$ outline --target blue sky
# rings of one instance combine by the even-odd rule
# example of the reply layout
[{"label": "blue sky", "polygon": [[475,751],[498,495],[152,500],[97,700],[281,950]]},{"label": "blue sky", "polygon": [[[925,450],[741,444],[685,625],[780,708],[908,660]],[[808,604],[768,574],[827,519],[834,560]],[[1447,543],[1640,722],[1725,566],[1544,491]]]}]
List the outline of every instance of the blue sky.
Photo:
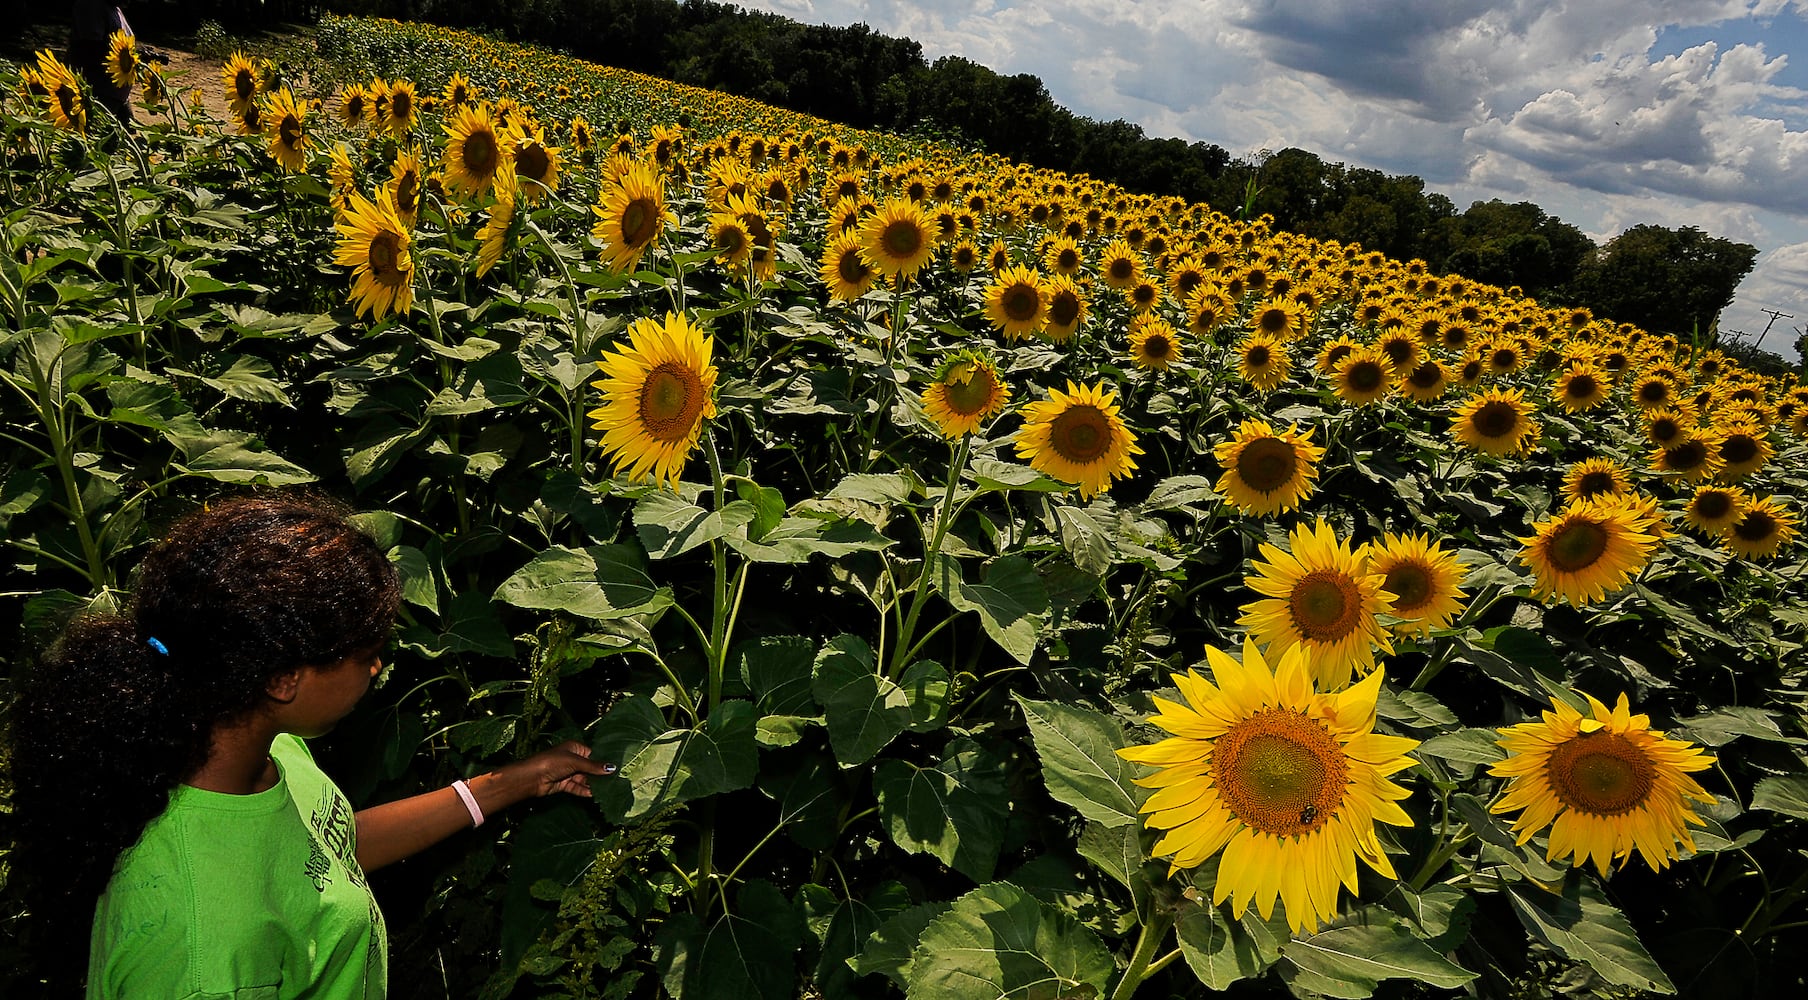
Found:
[{"label": "blue sky", "polygon": [[846,25],[858,22],[921,42],[928,59],[958,53],[1001,72],[1039,75],[1056,101],[1083,115],[1134,120],[1149,133],[1219,143],[1238,155],[1293,145],[1345,163],[1416,175],[1463,207],[1477,199],[1531,200],[1602,241],[1637,223],[1690,226],[1759,247],[1759,263],[1721,319],[1722,329],[1756,336],[1766,323],[1763,307],[1796,315],[1777,324],[1763,346],[1787,352],[1796,327],[1808,326],[1808,0],[1366,0],[739,0],[807,22]]}]

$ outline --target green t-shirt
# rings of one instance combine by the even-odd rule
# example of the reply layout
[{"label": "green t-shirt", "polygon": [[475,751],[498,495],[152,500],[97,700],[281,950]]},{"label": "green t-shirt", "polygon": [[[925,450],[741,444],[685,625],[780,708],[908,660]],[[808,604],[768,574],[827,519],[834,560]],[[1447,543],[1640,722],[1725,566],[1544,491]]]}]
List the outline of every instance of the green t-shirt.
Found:
[{"label": "green t-shirt", "polygon": [[274,787],[251,795],[231,795],[179,784],[166,811],[148,824],[139,842],[123,853],[97,907],[92,930],[87,997],[128,1000],[382,1000],[387,987],[387,938],[383,918],[354,854],[355,826],[349,800],[315,764],[303,740],[287,734],[277,736],[270,752],[280,774]]}]

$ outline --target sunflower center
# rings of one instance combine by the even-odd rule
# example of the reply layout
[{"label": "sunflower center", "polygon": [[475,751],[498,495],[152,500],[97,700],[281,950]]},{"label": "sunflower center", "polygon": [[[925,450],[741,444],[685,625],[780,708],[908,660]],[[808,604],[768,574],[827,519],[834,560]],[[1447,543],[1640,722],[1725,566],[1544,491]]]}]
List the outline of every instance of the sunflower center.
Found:
[{"label": "sunflower center", "polygon": [[491,172],[495,167],[498,151],[495,138],[488,130],[472,132],[461,145],[461,157],[465,169],[474,175],[483,176]]},{"label": "sunflower center", "polygon": [[292,149],[297,147],[302,135],[302,124],[295,115],[285,115],[278,126],[278,138],[280,143]]},{"label": "sunflower center", "polygon": [[621,230],[625,243],[631,246],[642,246],[651,242],[657,234],[658,208],[650,198],[632,198],[623,209],[621,224]]},{"label": "sunflower center", "polygon": [[1168,336],[1158,333],[1148,335],[1143,344],[1143,352],[1145,357],[1156,360],[1169,359],[1173,354],[1173,344]]},{"label": "sunflower center", "polygon": [[1282,488],[1294,479],[1298,465],[1298,458],[1293,446],[1284,440],[1272,437],[1263,437],[1250,442],[1241,449],[1236,458],[1236,471],[1239,478],[1253,490],[1266,494]]},{"label": "sunflower center", "polygon": [[1271,358],[1270,349],[1264,344],[1251,345],[1245,355],[1245,364],[1252,369],[1262,369],[1269,366]]},{"label": "sunflower center", "polygon": [[1354,632],[1361,608],[1361,596],[1354,581],[1346,574],[1333,570],[1320,570],[1306,575],[1295,584],[1289,598],[1290,615],[1295,629],[1305,638],[1318,642],[1335,642]]},{"label": "sunflower center", "polygon": [[732,224],[718,228],[715,237],[715,245],[720,252],[726,255],[738,255],[746,247],[747,235],[744,229],[737,224]]},{"label": "sunflower center", "polygon": [[1021,323],[1033,321],[1041,310],[1041,301],[1036,289],[1026,284],[1018,283],[1006,288],[1000,298],[1000,306],[1006,317],[1012,321]]},{"label": "sunflower center", "polygon": [[1578,735],[1560,744],[1550,753],[1546,775],[1557,798],[1572,809],[1600,816],[1618,815],[1643,806],[1655,786],[1656,770],[1645,751],[1626,737],[1604,731]]},{"label": "sunflower center", "polygon": [[1381,387],[1384,381],[1384,372],[1381,365],[1373,361],[1363,360],[1352,364],[1346,373],[1346,381],[1350,388],[1361,393],[1373,392]]},{"label": "sunflower center", "polygon": [[1731,494],[1720,491],[1710,491],[1698,495],[1694,502],[1694,508],[1697,515],[1706,520],[1713,521],[1726,517],[1733,511],[1733,499]]},{"label": "sunflower center", "polygon": [[892,222],[885,226],[880,235],[880,243],[887,254],[894,258],[903,259],[912,257],[920,251],[923,242],[924,232],[911,220],[905,219]]},{"label": "sunflower center", "polygon": [[1066,290],[1061,290],[1055,294],[1051,300],[1049,310],[1052,324],[1059,327],[1069,326],[1077,320],[1082,305],[1076,294]]},{"label": "sunflower center", "polygon": [[1498,350],[1493,353],[1491,360],[1492,366],[1498,370],[1508,370],[1516,366],[1518,361],[1517,352],[1510,350]]},{"label": "sunflower center", "polygon": [[966,417],[985,412],[989,409],[995,398],[996,382],[990,371],[976,365],[965,380],[948,380],[943,383],[945,399],[950,410],[961,416]]},{"label": "sunflower center", "polygon": [[1217,790],[1226,807],[1247,826],[1273,836],[1300,836],[1321,828],[1343,803],[1349,779],[1344,752],[1323,726],[1297,711],[1273,707],[1252,715],[1215,740],[1211,754],[1211,768]]},{"label": "sunflower center", "polygon": [[1654,420],[1650,426],[1650,433],[1653,438],[1660,443],[1674,439],[1681,431],[1681,425],[1676,421],[1667,417]]},{"label": "sunflower center", "polygon": [[1137,304],[1146,306],[1153,303],[1157,296],[1157,291],[1152,284],[1144,283],[1137,285],[1133,292],[1133,298]]},{"label": "sunflower center", "polygon": [[1664,456],[1665,463],[1671,470],[1687,472],[1693,470],[1704,464],[1707,459],[1706,446],[1698,439],[1693,439],[1666,449]]},{"label": "sunflower center", "polygon": [[1107,415],[1098,407],[1088,404],[1072,405],[1054,419],[1050,427],[1050,441],[1053,448],[1062,458],[1079,465],[1088,465],[1099,460],[1111,446],[1112,437]]},{"label": "sunflower center", "polygon": [[1493,439],[1503,438],[1516,433],[1520,425],[1520,420],[1517,408],[1510,402],[1495,400],[1486,403],[1475,411],[1471,417],[1471,426],[1482,437]]},{"label": "sunflower center", "polygon": [[1384,590],[1395,595],[1393,611],[1404,616],[1409,616],[1430,601],[1433,590],[1431,576],[1427,567],[1419,562],[1402,562],[1390,568],[1385,575]]},{"label": "sunflower center", "polygon": [[1733,529],[1734,535],[1744,541],[1754,543],[1768,541],[1778,530],[1778,522],[1764,510],[1754,509],[1747,511],[1745,515]]},{"label": "sunflower center", "polygon": [[1581,498],[1588,498],[1600,494],[1617,492],[1614,478],[1611,473],[1603,471],[1592,471],[1583,475],[1578,482],[1578,493]]},{"label": "sunflower center", "polygon": [[1565,573],[1576,573],[1591,567],[1602,558],[1608,548],[1609,534],[1601,524],[1593,520],[1577,518],[1558,528],[1550,537],[1546,554],[1550,562]]},{"label": "sunflower center", "polygon": [[412,98],[405,92],[398,92],[392,96],[391,113],[394,118],[405,121],[411,117],[412,107]]},{"label": "sunflower center", "polygon": [[1669,398],[1669,388],[1666,382],[1654,379],[1646,382],[1639,387],[1639,398],[1646,403],[1661,403]]},{"label": "sunflower center", "polygon": [[1593,397],[1597,390],[1599,384],[1593,376],[1585,374],[1579,374],[1572,377],[1566,385],[1566,396],[1573,400],[1585,400]]},{"label": "sunflower center", "polygon": [[1413,356],[1415,349],[1415,345],[1411,340],[1403,338],[1389,338],[1383,345],[1383,351],[1392,363],[1397,366],[1404,366]]},{"label": "sunflower center", "polygon": [[240,101],[248,100],[254,92],[255,83],[252,74],[249,70],[241,69],[235,74],[234,83],[234,89]]},{"label": "sunflower center", "polygon": [[1126,281],[1134,275],[1135,265],[1133,261],[1127,258],[1119,257],[1109,262],[1108,273],[1113,280]]},{"label": "sunflower center", "polygon": [[1730,464],[1736,465],[1751,461],[1759,454],[1758,442],[1751,436],[1744,434],[1736,434],[1726,438],[1721,446],[1720,453],[1722,458]]},{"label": "sunflower center", "polygon": [[674,442],[686,440],[696,425],[704,405],[704,393],[701,381],[695,372],[676,362],[666,362],[649,371],[640,391],[639,412],[642,425],[650,436],[662,442]]},{"label": "sunflower center", "polygon": [[1076,270],[1079,266],[1079,253],[1073,248],[1063,248],[1057,256],[1057,268],[1064,271]]},{"label": "sunflower center", "polygon": [[393,287],[401,285],[407,277],[399,266],[401,249],[398,236],[392,232],[382,231],[371,239],[367,256],[369,268],[374,277],[382,284]]},{"label": "sunflower center", "polygon": [[405,213],[411,213],[415,211],[417,204],[419,175],[412,169],[407,171],[397,180],[394,199],[397,208]]},{"label": "sunflower center", "polygon": [[1436,387],[1442,380],[1442,368],[1433,360],[1417,366],[1408,376],[1408,382],[1416,388],[1429,389]]},{"label": "sunflower center", "polygon": [[517,171],[519,175],[543,182],[551,166],[551,160],[544,147],[536,144],[518,150],[516,160]]},{"label": "sunflower center", "polygon": [[837,273],[843,283],[849,285],[858,285],[865,281],[872,272],[861,258],[857,250],[850,249],[840,255],[837,262]]}]

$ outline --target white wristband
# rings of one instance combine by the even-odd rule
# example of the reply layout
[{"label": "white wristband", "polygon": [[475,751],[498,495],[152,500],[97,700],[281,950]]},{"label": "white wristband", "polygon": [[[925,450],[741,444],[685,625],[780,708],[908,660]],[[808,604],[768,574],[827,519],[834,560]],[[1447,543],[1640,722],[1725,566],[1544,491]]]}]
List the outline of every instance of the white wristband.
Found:
[{"label": "white wristband", "polygon": [[460,779],[453,782],[452,787],[456,792],[466,808],[472,820],[473,827],[479,827],[484,823],[485,817],[468,785],[465,780]]}]

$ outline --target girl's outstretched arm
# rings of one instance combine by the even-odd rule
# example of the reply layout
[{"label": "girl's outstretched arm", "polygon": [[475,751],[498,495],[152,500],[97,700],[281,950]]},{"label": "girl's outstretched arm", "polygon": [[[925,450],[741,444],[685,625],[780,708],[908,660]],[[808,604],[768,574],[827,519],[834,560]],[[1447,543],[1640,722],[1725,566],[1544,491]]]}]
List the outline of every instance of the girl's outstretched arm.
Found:
[{"label": "girl's outstretched arm", "polygon": [[[455,787],[447,787],[356,812],[356,858],[366,872],[413,855],[474,824],[471,812]],[[589,748],[579,741],[570,741],[465,781],[479,810],[486,817],[516,803],[560,791],[590,797],[588,777],[614,774],[614,765],[591,761]]]}]

